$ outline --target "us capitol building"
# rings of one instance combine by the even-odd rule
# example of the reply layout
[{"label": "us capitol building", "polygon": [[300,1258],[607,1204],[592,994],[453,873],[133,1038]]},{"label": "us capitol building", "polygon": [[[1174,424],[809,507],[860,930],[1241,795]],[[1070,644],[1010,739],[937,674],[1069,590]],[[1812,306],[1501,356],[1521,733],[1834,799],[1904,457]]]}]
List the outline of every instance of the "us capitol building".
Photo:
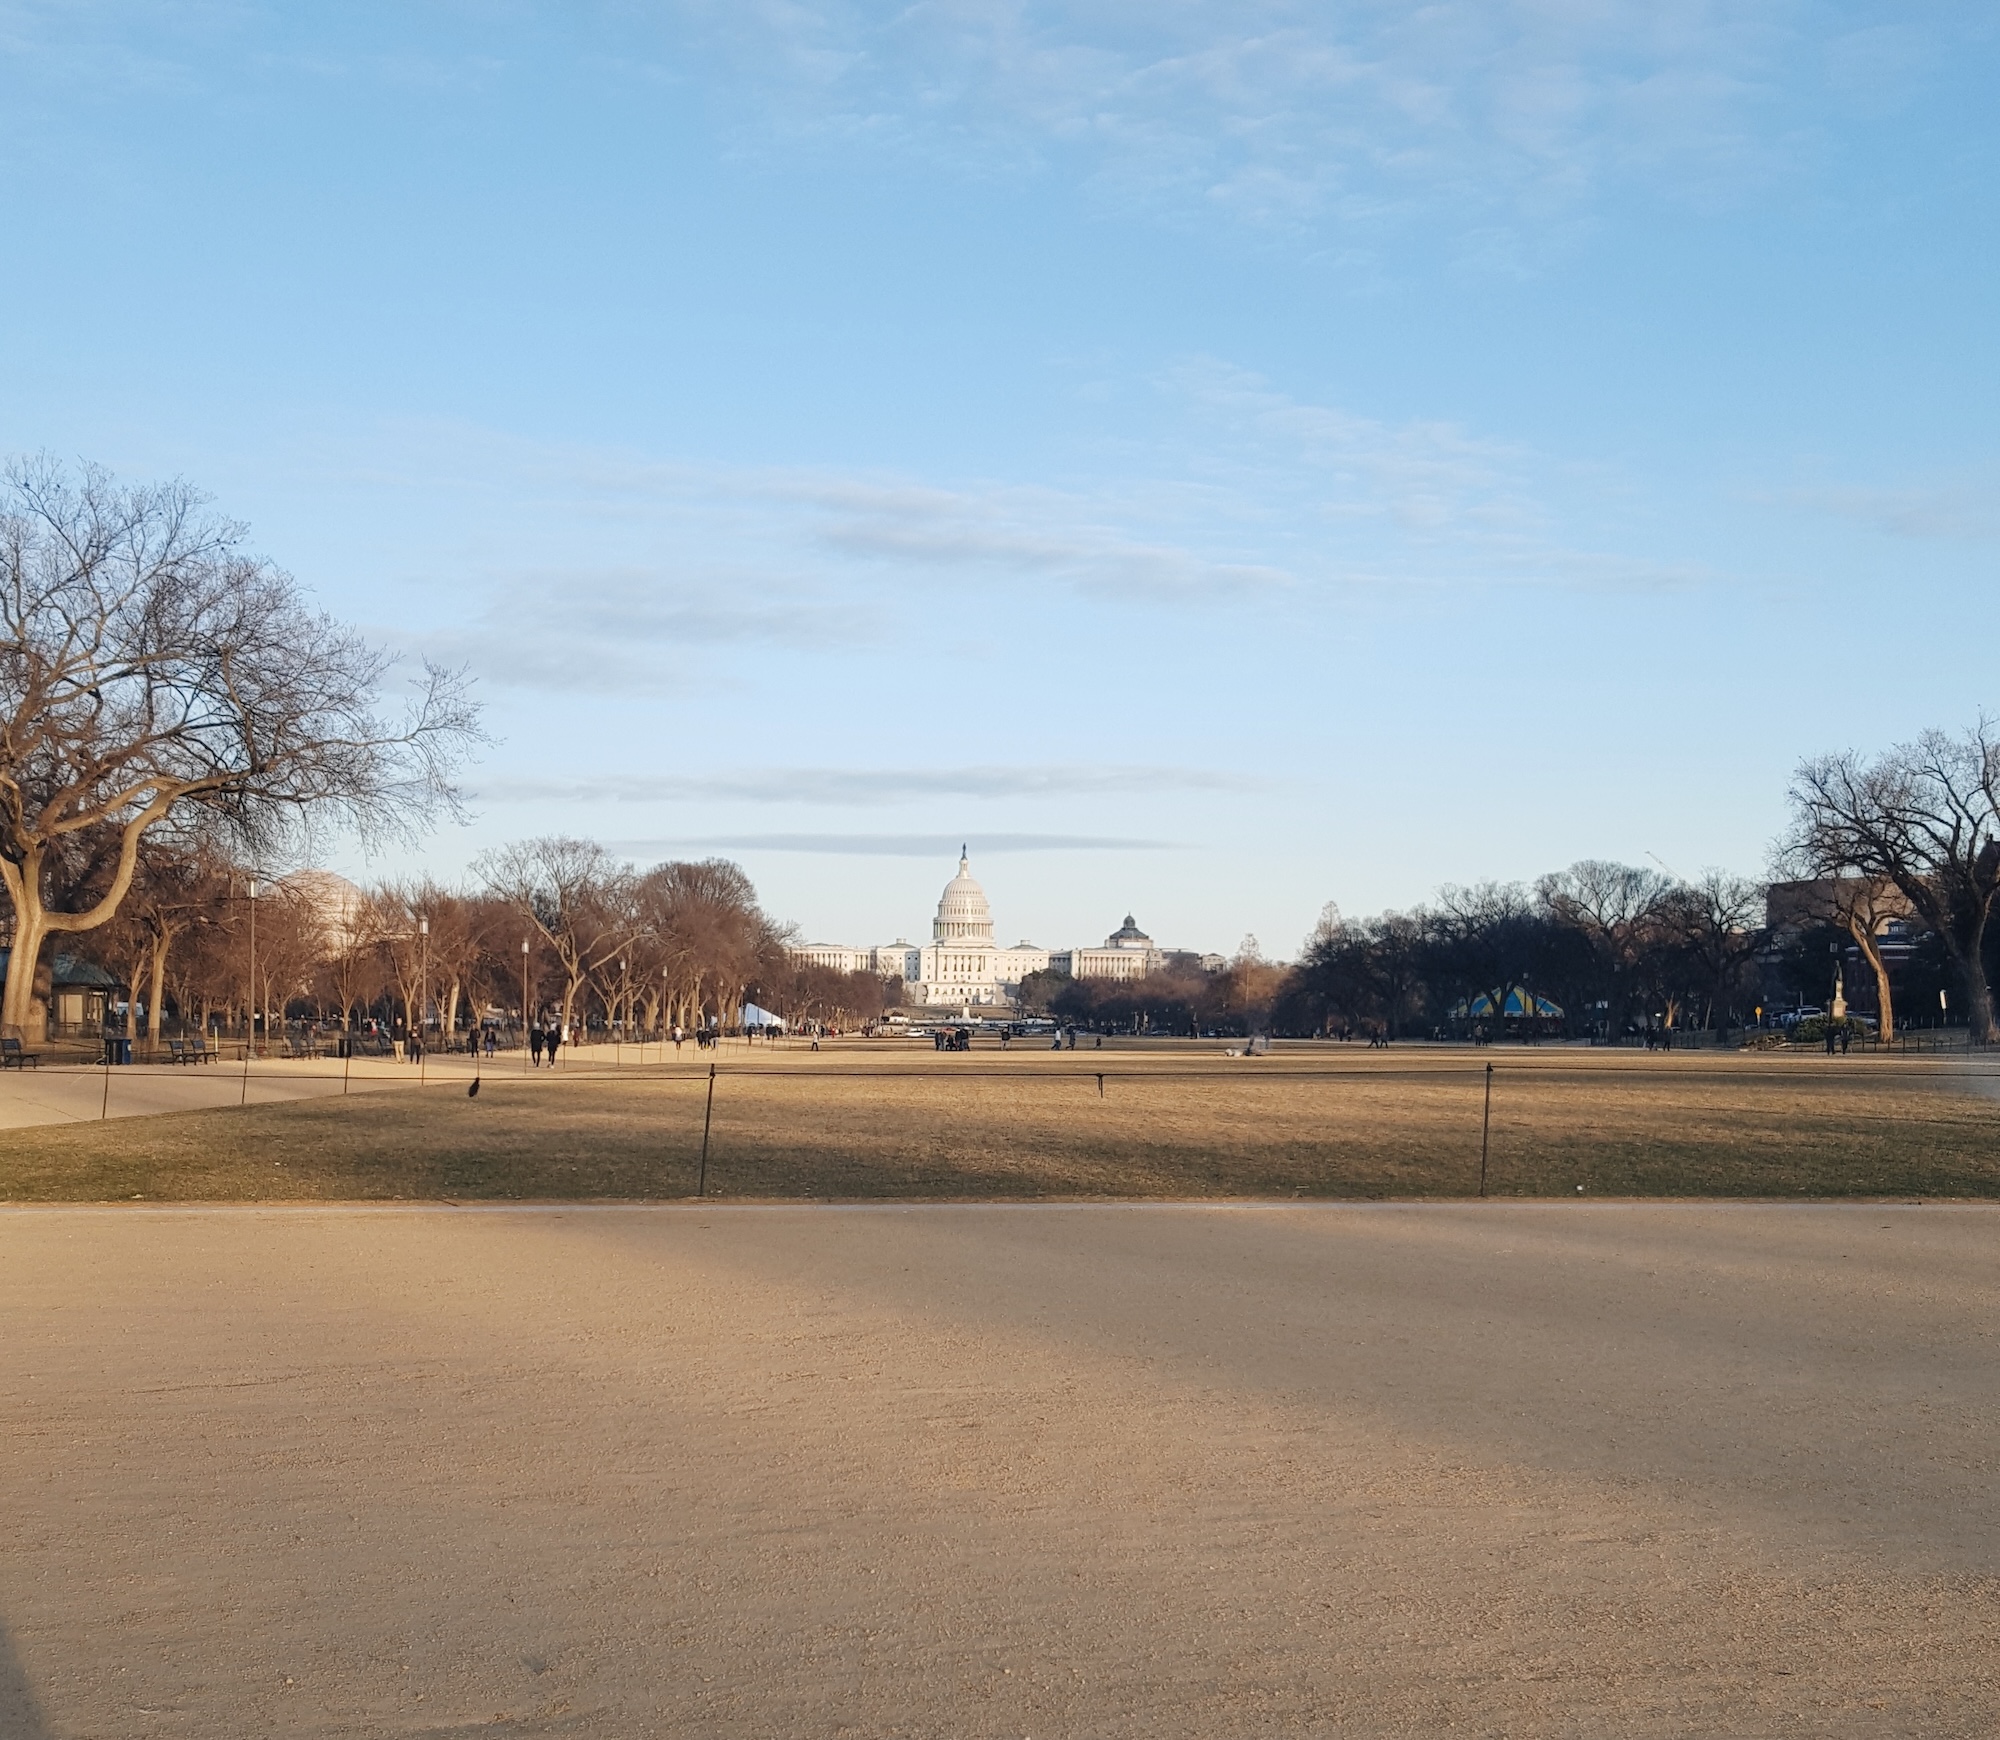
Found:
[{"label": "us capitol building", "polygon": [[1011,1006],[1022,980],[1032,972],[1051,970],[1079,979],[1134,980],[1173,964],[1220,968],[1223,957],[1160,948],[1137,927],[1131,915],[1101,946],[1051,950],[1024,941],[1007,949],[997,946],[991,908],[982,886],[970,873],[969,857],[962,854],[956,875],[946,886],[939,901],[930,944],[920,947],[903,940],[867,949],[818,942],[791,946],[794,957],[841,972],[867,971],[903,980],[905,1003],[963,1008]]}]

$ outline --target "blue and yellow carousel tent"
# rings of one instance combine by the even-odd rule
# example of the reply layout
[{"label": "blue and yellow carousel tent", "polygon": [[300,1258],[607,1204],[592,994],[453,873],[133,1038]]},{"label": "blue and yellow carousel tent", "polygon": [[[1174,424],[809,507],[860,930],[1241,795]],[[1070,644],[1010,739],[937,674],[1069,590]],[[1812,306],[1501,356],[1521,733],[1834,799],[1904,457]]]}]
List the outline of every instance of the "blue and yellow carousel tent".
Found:
[{"label": "blue and yellow carousel tent", "polygon": [[[1549,1000],[1533,993],[1527,993],[1517,987],[1507,993],[1502,1009],[1503,1019],[1516,1019],[1531,1015],[1540,1019],[1562,1019],[1564,1010]],[[1455,1013],[1462,1018],[1486,1019],[1492,1016],[1492,1000],[1489,994],[1482,993],[1459,1007]]]}]

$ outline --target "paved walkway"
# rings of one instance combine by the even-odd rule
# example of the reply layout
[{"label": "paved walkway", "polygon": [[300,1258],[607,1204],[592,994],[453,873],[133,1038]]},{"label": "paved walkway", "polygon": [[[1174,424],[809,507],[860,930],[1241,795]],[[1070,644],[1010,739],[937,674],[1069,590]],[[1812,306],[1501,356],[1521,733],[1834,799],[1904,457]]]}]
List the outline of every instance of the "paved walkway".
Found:
[{"label": "paved walkway", "polygon": [[2000,1697],[1992,1618],[2000,1550],[1999,1211],[1972,1207],[1495,1204],[1415,1206],[0,1210],[0,1732],[15,1740],[79,1736],[879,1736],[1228,1740],[1240,1736],[1990,1735]]},{"label": "paved walkway", "polygon": [[[240,1060],[199,1065],[51,1065],[0,1074],[0,1128],[15,1128],[198,1109],[372,1091],[415,1083],[419,1068],[390,1060],[260,1060],[245,1067]],[[470,1080],[471,1066],[466,1058],[434,1057],[422,1067],[433,1076],[455,1075]]]}]

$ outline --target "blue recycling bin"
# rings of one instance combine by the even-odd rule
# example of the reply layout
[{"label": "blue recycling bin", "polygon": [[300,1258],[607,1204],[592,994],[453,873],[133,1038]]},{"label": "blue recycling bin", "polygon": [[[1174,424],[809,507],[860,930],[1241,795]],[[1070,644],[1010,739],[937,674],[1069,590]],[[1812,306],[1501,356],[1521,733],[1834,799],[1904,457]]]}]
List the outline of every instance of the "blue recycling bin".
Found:
[{"label": "blue recycling bin", "polygon": [[120,1035],[106,1034],[105,1039],[105,1064],[130,1065],[133,1060],[133,1043],[131,1039]]}]

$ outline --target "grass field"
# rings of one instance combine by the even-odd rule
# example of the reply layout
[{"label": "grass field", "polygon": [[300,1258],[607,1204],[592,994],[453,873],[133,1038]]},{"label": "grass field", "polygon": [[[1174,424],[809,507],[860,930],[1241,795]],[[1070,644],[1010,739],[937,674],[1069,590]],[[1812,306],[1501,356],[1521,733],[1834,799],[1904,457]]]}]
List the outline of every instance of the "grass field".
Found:
[{"label": "grass field", "polygon": [[[1680,1195],[2000,1197],[2000,1077],[1976,1062],[1719,1054],[1297,1050],[1248,1061],[1167,1049],[953,1056],[856,1048],[725,1061],[715,1095],[706,1188],[712,1196],[780,1199],[1462,1197],[1478,1191],[1486,1060],[1497,1063],[1487,1164],[1491,1195]],[[603,1070],[584,1062],[559,1075],[489,1076],[476,1100],[458,1083],[333,1099],[25,1130],[0,1136],[0,1200],[672,1199],[695,1192],[708,1080],[706,1067]]]}]

